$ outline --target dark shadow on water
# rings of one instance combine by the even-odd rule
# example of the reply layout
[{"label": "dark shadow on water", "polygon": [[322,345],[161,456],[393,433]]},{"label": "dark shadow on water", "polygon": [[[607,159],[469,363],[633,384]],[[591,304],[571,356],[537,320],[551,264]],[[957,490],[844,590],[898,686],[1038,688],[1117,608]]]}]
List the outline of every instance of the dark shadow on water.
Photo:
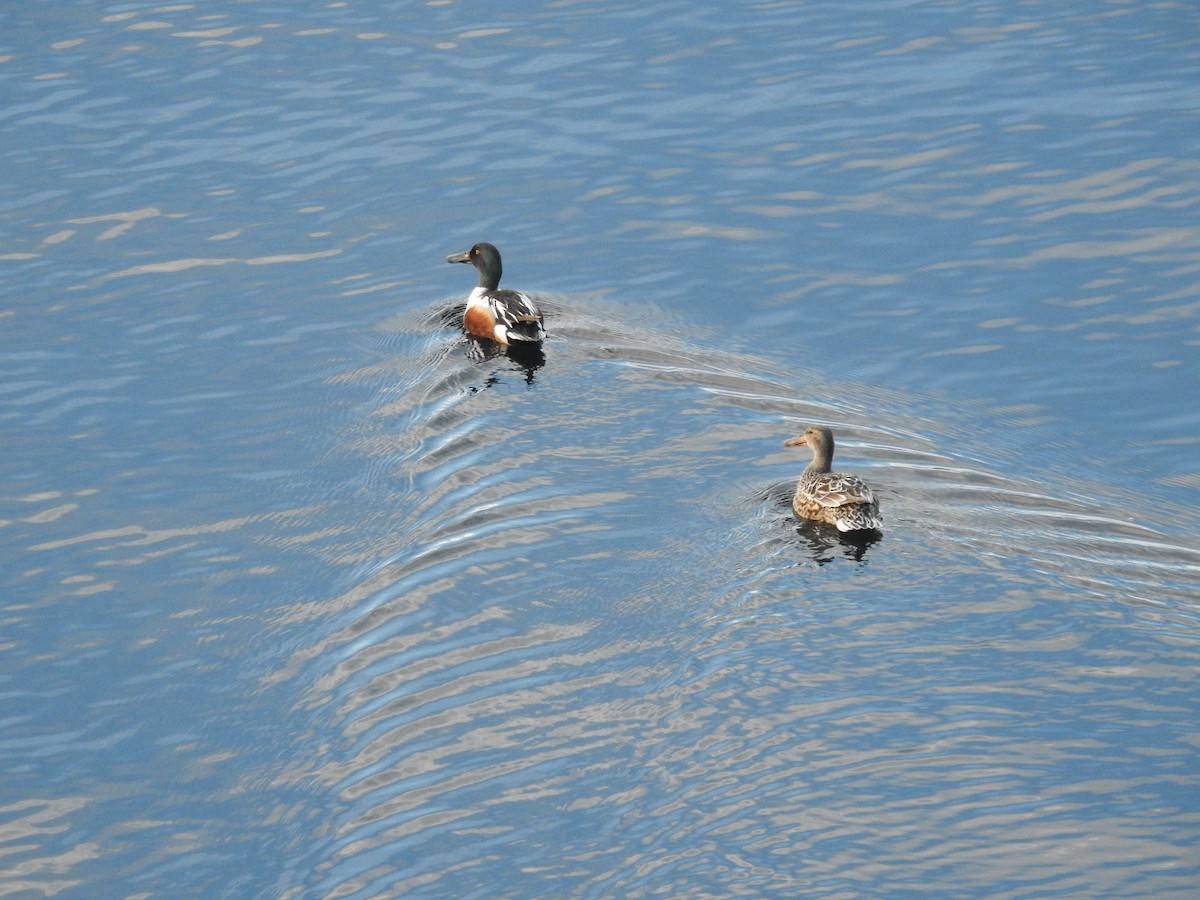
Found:
[{"label": "dark shadow on water", "polygon": [[795,529],[797,534],[805,544],[814,562],[821,566],[834,561],[839,555],[855,562],[865,564],[868,549],[882,539],[881,531],[841,532],[833,526],[809,520],[794,520],[796,524]]},{"label": "dark shadow on water", "polygon": [[[545,365],[545,353],[541,344],[503,346],[490,341],[478,339],[468,335],[465,339],[468,345],[468,355],[473,361],[489,361],[504,357],[514,364],[522,373],[526,384],[532,386],[535,380],[535,373]],[[488,383],[495,383],[497,376],[493,374]]]}]

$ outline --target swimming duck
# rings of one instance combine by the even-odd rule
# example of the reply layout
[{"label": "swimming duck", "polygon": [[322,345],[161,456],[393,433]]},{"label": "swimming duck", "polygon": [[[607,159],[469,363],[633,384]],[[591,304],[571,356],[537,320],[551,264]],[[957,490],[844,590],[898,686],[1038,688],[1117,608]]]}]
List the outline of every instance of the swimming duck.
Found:
[{"label": "swimming duck", "polygon": [[496,247],[486,242],[479,242],[467,251],[446,257],[447,263],[471,263],[479,272],[479,283],[469,295],[463,321],[464,328],[469,334],[505,345],[516,342],[535,343],[545,339],[542,315],[528,296],[517,291],[498,289],[502,272],[501,257]]},{"label": "swimming duck", "polygon": [[813,459],[800,476],[792,503],[796,516],[835,525],[840,532],[879,530],[883,527],[877,500],[869,487],[856,475],[830,471],[835,444],[831,430],[823,426],[810,426],[801,435],[785,442],[785,446],[808,446],[812,449]]}]

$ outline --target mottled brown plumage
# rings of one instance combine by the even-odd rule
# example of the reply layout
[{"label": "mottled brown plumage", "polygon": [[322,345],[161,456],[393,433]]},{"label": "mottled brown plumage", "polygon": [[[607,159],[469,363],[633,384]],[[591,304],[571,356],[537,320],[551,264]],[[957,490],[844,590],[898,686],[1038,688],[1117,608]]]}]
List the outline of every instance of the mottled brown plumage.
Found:
[{"label": "mottled brown plumage", "polygon": [[809,446],[813,453],[813,460],[800,476],[792,503],[796,516],[835,525],[841,532],[879,530],[883,527],[877,500],[869,487],[856,475],[831,471],[834,443],[832,432],[825,426],[811,426],[797,437],[785,442],[785,446]]}]

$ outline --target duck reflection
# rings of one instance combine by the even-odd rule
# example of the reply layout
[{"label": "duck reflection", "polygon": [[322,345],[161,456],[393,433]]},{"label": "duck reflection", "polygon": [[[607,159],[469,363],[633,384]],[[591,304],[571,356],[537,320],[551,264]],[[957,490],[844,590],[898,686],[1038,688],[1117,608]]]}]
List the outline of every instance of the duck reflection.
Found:
[{"label": "duck reflection", "polygon": [[[545,365],[545,354],[541,344],[519,344],[501,345],[491,341],[478,339],[468,336],[466,340],[468,345],[468,355],[473,360],[483,362],[505,357],[522,372],[526,384],[533,386],[536,372]],[[494,383],[495,375],[489,382]]]},{"label": "duck reflection", "polygon": [[790,520],[795,522],[795,531],[807,547],[813,561],[820,565],[826,565],[841,556],[859,563],[865,562],[868,549],[882,539],[882,532],[876,531],[839,532],[835,527],[810,520]]}]

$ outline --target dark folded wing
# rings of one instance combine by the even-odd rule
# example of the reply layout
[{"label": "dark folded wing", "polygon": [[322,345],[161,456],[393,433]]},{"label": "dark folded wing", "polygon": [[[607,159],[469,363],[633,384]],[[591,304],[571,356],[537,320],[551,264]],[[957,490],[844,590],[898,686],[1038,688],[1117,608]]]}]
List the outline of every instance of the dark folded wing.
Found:
[{"label": "dark folded wing", "polygon": [[530,339],[540,339],[543,334],[542,327],[542,316],[528,296],[517,291],[501,290],[489,293],[489,301],[497,322],[515,334]]}]

